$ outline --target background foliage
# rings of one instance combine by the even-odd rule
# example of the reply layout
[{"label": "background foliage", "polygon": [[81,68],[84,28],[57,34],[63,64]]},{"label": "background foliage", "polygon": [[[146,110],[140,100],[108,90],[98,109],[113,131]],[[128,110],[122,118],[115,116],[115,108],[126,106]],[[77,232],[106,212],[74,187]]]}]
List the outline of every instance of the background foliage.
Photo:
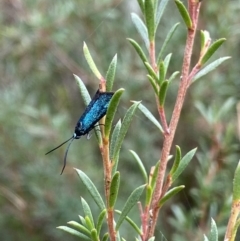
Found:
[{"label": "background foliage", "polygon": [[[114,89],[121,87],[126,89],[118,115],[122,117],[126,108],[130,106],[130,100],[142,100],[145,105],[156,113],[155,107],[151,101],[153,93],[146,79],[146,74],[134,50],[126,40],[127,36],[137,38],[137,34],[130,19],[130,12],[137,12],[138,8],[134,1],[96,1],[62,0],[56,1],[38,0],[34,1],[26,0],[3,0],[0,4],[0,72],[1,76],[0,89],[0,146],[0,158],[2,165],[0,171],[0,200],[1,214],[0,218],[1,236],[3,240],[24,240],[29,237],[33,240],[64,240],[66,235],[54,227],[64,224],[81,212],[80,195],[89,200],[72,167],[83,169],[102,190],[102,172],[98,149],[94,137],[87,141],[85,137],[73,143],[68,158],[68,165],[63,175],[59,176],[65,149],[60,149],[48,156],[43,156],[47,151],[72,135],[75,124],[84,108],[77,85],[72,76],[73,72],[82,78],[92,94],[96,91],[98,82],[89,70],[82,53],[82,45],[85,40],[102,73],[106,72],[108,65],[114,54],[118,52],[117,83]],[[213,217],[223,234],[229,215],[233,173],[239,158],[239,141],[236,105],[240,98],[239,93],[240,86],[239,75],[240,41],[238,24],[240,20],[238,15],[239,5],[237,0],[229,1],[203,1],[199,28],[209,30],[213,40],[226,36],[227,41],[218,52],[219,56],[232,56],[231,60],[226,62],[219,68],[194,84],[188,94],[175,140],[176,145],[181,143],[183,152],[198,146],[197,156],[181,177],[187,189],[166,205],[161,213],[157,236],[163,236],[168,240],[200,240],[202,234],[208,232],[210,217]],[[119,167],[122,173],[120,192],[122,203],[137,184],[141,185],[143,181],[132,157],[128,150],[132,149],[136,151],[149,169],[159,158],[159,141],[154,127],[138,112],[129,131],[122,150],[122,160]],[[168,51],[174,53],[169,72],[180,70],[185,40],[185,29],[181,24]],[[163,17],[158,33],[160,43],[164,39],[168,29],[181,20],[176,11],[174,3],[170,2]],[[173,87],[167,99],[167,104],[171,113],[176,94],[177,87]],[[226,112],[219,114],[227,100]],[[126,237],[132,233],[126,225]],[[138,219],[138,210],[135,208],[136,220]],[[197,45],[195,49],[197,54],[199,50]],[[121,199],[117,205],[121,206]]]}]

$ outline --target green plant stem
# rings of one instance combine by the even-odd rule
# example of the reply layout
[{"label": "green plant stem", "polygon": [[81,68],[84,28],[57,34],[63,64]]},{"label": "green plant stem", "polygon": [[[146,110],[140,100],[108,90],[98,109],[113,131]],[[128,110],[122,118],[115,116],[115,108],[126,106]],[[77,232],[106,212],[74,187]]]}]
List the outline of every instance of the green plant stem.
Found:
[{"label": "green plant stem", "polygon": [[158,175],[156,185],[153,196],[152,209],[152,214],[151,225],[149,225],[148,238],[153,236],[157,221],[159,212],[158,204],[159,200],[164,194],[162,191],[163,184],[166,171],[167,163],[168,158],[176,130],[182,108],[187,90],[189,85],[188,80],[189,71],[190,67],[192,52],[195,36],[198,19],[201,3],[197,2],[194,0],[189,0],[188,3],[189,4],[188,8],[193,24],[191,29],[188,29],[186,44],[182,68],[182,75],[177,97],[175,105],[169,127],[169,133],[166,133],[164,141],[160,160],[161,160],[158,172]]}]

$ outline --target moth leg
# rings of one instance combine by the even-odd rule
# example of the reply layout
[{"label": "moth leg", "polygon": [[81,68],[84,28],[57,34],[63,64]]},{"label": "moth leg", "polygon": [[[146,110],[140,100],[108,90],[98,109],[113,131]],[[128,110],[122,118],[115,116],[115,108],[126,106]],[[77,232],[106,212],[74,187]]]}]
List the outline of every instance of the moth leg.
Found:
[{"label": "moth leg", "polygon": [[98,124],[94,126],[94,128],[100,126],[105,126],[105,124],[99,124],[98,122]]},{"label": "moth leg", "polygon": [[95,125],[94,128],[95,131],[100,131],[101,132],[100,128],[96,128],[96,127],[105,126],[104,124],[99,124],[99,123]]},{"label": "moth leg", "polygon": [[[89,132],[89,134],[88,132],[86,137],[89,141],[90,137],[91,139],[92,133]],[[101,133],[101,130],[99,129],[95,129],[95,131],[100,131]],[[100,125],[99,123],[99,125],[95,125],[94,128]]]},{"label": "moth leg", "polygon": [[92,134],[91,133],[87,133],[87,140],[89,140],[91,138]]}]

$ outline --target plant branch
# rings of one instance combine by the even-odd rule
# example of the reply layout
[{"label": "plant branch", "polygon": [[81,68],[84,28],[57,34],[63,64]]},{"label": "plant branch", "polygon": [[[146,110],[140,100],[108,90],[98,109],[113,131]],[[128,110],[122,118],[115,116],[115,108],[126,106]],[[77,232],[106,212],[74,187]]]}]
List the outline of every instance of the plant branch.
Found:
[{"label": "plant branch", "polygon": [[[116,241],[116,234],[114,224],[114,212],[113,208],[111,208],[109,203],[110,197],[110,189],[112,178],[112,166],[111,161],[109,157],[109,138],[104,136],[104,130],[105,116],[101,121],[102,126],[101,130],[102,136],[102,145],[100,145],[100,150],[102,155],[104,172],[104,188],[106,201],[107,211],[107,221],[109,232],[109,236],[111,241]],[[106,80],[101,76],[100,78],[99,89],[104,92],[106,91]]]},{"label": "plant branch", "polygon": [[224,241],[234,241],[235,239],[236,232],[234,232],[234,230],[237,220],[240,210],[240,204],[239,200],[232,203],[232,205],[231,216],[230,216],[228,224],[227,229],[225,236]]},{"label": "plant branch", "polygon": [[169,129],[166,118],[165,111],[163,106],[160,106],[158,107],[159,109],[160,118],[161,120],[164,132],[164,134],[169,133]]},{"label": "plant branch", "polygon": [[[104,170],[104,180],[105,184],[104,187],[106,200],[107,206],[107,221],[109,232],[110,239],[111,241],[115,241],[116,239],[114,224],[114,216],[113,209],[109,207],[111,206],[109,205],[110,191],[111,180],[112,166],[109,157],[109,139],[104,137],[103,138],[103,145],[100,149],[102,154]],[[105,132],[102,132],[102,136],[104,133]]]},{"label": "plant branch", "polygon": [[186,44],[182,68],[182,73],[181,80],[176,101],[172,116],[169,127],[169,133],[166,133],[164,141],[160,160],[161,160],[158,172],[157,182],[156,183],[156,187],[154,191],[152,206],[153,215],[152,218],[152,222],[149,228],[149,232],[148,236],[151,237],[153,236],[157,221],[159,212],[158,202],[160,198],[165,193],[162,193],[162,189],[167,166],[168,158],[173,141],[180,116],[185,97],[188,87],[188,78],[191,61],[192,52],[195,36],[198,19],[199,12],[201,4],[192,0],[189,0],[189,13],[192,19],[193,24],[191,29],[188,29]]},{"label": "plant branch", "polygon": [[149,50],[149,54],[151,62],[151,66],[152,66],[155,72],[157,72],[156,58],[155,55],[155,43],[156,42],[152,41],[151,40]]}]

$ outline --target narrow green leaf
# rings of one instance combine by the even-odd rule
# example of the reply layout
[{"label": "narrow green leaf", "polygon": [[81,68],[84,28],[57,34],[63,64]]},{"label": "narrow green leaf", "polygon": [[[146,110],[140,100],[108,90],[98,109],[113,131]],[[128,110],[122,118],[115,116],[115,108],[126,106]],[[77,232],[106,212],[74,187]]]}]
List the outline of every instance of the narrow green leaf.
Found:
[{"label": "narrow green leaf", "polygon": [[115,161],[117,160],[113,160],[114,153],[114,149],[117,141],[117,137],[118,138],[121,127],[121,120],[119,120],[116,125],[111,136],[110,149],[110,159],[111,161]]},{"label": "narrow green leaf", "polygon": [[183,19],[187,28],[190,29],[192,28],[192,22],[189,14],[188,11],[182,2],[178,0],[175,0],[175,2],[179,11],[179,12]]},{"label": "narrow green leaf", "polygon": [[164,63],[162,60],[159,65],[159,82],[160,86],[165,79],[165,68]]},{"label": "narrow green leaf", "polygon": [[115,174],[113,176],[110,187],[110,192],[109,203],[109,207],[112,208],[113,208],[117,199],[119,189],[120,181],[120,174],[119,172],[115,172]]},{"label": "narrow green leaf", "polygon": [[168,81],[169,81],[170,84],[171,82],[180,72],[179,71],[175,71],[170,77]]},{"label": "narrow green leaf", "polygon": [[103,202],[102,198],[97,189],[93,183],[87,175],[83,172],[81,170],[75,169],[77,172],[79,176],[83,183],[86,187],[93,198],[95,202],[98,206],[101,209],[99,210],[104,210],[105,208],[104,202]]},{"label": "narrow green leaf", "polygon": [[201,35],[201,51],[205,49],[207,47],[208,43],[210,40],[210,35],[208,31],[201,31],[203,30],[200,31]]},{"label": "narrow green leaf", "polygon": [[211,229],[209,237],[209,241],[218,241],[218,232],[216,224],[214,220],[215,219],[211,219]]},{"label": "narrow green leaf", "polygon": [[86,227],[90,230],[92,230],[94,227],[94,225],[91,220],[89,216],[85,216]]},{"label": "narrow green leaf", "polygon": [[91,235],[92,241],[99,241],[98,234],[97,235],[97,230],[96,229],[92,229],[91,231]]},{"label": "narrow green leaf", "polygon": [[81,232],[82,233],[84,233],[89,236],[91,235],[90,231],[84,226],[75,221],[71,221],[67,223],[75,229]]},{"label": "narrow green leaf", "polygon": [[173,173],[172,178],[173,183],[178,177],[185,169],[189,163],[192,159],[197,149],[196,147],[195,149],[194,149],[190,151],[182,158],[178,167],[176,171]]},{"label": "narrow green leaf", "polygon": [[116,142],[114,149],[113,161],[117,157],[120,150],[125,136],[127,132],[132,120],[136,110],[140,102],[136,102],[130,107],[124,117]]},{"label": "narrow green leaf", "polygon": [[192,82],[193,82],[204,76],[215,69],[225,61],[231,58],[232,57],[224,57],[220,58],[214,61],[208,65],[206,66],[201,70],[193,77]]},{"label": "narrow green leaf", "polygon": [[205,44],[206,41],[204,40],[206,40],[205,35],[203,30],[200,31],[201,39],[201,50],[204,48]]},{"label": "narrow green leaf", "polygon": [[121,239],[119,231],[117,232],[116,233],[116,241],[121,241]]},{"label": "narrow green leaf", "polygon": [[201,65],[204,65],[209,59],[217,50],[226,40],[225,38],[220,38],[222,39],[219,39],[212,44],[207,51],[201,60]]},{"label": "narrow green leaf", "polygon": [[206,108],[207,111],[204,117],[208,122],[209,124],[213,124],[215,120],[214,117],[215,114],[213,109],[212,106],[208,106],[210,107]]},{"label": "narrow green leaf", "polygon": [[153,191],[151,186],[149,185],[147,185],[146,190],[146,191],[145,206],[149,206],[151,204],[152,196]]},{"label": "narrow green leaf", "polygon": [[115,227],[116,231],[118,231],[122,223],[126,217],[129,212],[137,202],[138,202],[141,195],[146,185],[142,185],[134,190],[131,194],[127,200],[125,204],[118,220]]},{"label": "narrow green leaf", "polygon": [[83,218],[80,214],[79,217],[79,218],[82,224],[86,227],[87,227],[86,220],[85,222],[84,216]]},{"label": "narrow green leaf", "polygon": [[171,205],[171,211],[172,211],[175,218],[178,223],[186,223],[188,220],[188,218],[185,211],[183,211],[183,210],[179,205],[175,204]]},{"label": "narrow green leaf", "polygon": [[136,28],[143,40],[146,46],[147,50],[148,50],[150,45],[148,37],[148,33],[147,28],[143,22],[139,17],[137,14],[133,13],[131,13],[131,16],[133,23],[134,24]]},{"label": "narrow green leaf", "polygon": [[144,16],[145,12],[144,0],[137,0],[141,10]]},{"label": "narrow green leaf", "polygon": [[138,43],[134,40],[130,38],[127,38],[127,39],[132,45],[136,51],[143,62],[144,63],[148,61],[146,56],[144,52]]},{"label": "narrow green leaf", "polygon": [[166,47],[170,41],[172,37],[180,23],[176,23],[170,30],[167,35],[162,46],[157,58],[157,63],[158,67],[162,58],[163,53],[166,48]]},{"label": "narrow green leaf", "polygon": [[76,236],[80,238],[85,240],[89,240],[91,241],[91,239],[85,235],[80,232],[66,226],[60,226],[56,228],[64,231],[74,236]]},{"label": "narrow green leaf", "polygon": [[109,233],[105,233],[102,239],[102,241],[107,241],[109,238]]},{"label": "narrow green leaf", "polygon": [[151,0],[145,0],[145,18],[148,31],[148,36],[151,43],[154,39],[155,35],[155,28],[154,24],[155,24],[154,14],[154,10],[153,1]]},{"label": "narrow green leaf", "polygon": [[150,184],[153,190],[154,190],[157,178],[158,172],[160,161],[158,161],[154,168],[153,174],[151,179],[151,183]]},{"label": "narrow green leaf", "polygon": [[158,92],[158,91],[155,80],[149,75],[147,75],[148,79],[152,86],[154,90],[155,94],[159,93]]},{"label": "narrow green leaf", "polygon": [[118,90],[114,93],[114,94],[110,101],[109,106],[107,110],[105,121],[105,129],[104,127],[105,133],[105,137],[108,138],[110,138],[109,137],[111,130],[114,117],[117,110],[118,105],[121,97],[124,91],[124,89],[122,88]]},{"label": "narrow green leaf", "polygon": [[235,102],[234,98],[231,97],[227,99],[223,104],[219,110],[217,114],[215,120],[216,118],[216,121],[221,119],[223,117],[227,115],[228,115],[228,113],[233,106],[235,105],[236,101]]},{"label": "narrow green leaf", "polygon": [[209,111],[205,107],[202,102],[198,101],[196,103],[195,101],[195,106],[198,110],[200,113],[209,124],[211,124],[213,121],[213,119],[211,115],[209,115]]},{"label": "narrow green leaf", "polygon": [[117,53],[112,60],[109,66],[108,70],[106,74],[106,90],[107,92],[112,91],[112,87],[114,82],[116,70],[117,62]]},{"label": "narrow green leaf", "polygon": [[169,83],[166,79],[165,81],[163,81],[160,88],[159,94],[158,98],[159,96],[159,103],[161,107],[163,107],[165,103],[165,100],[166,96]]},{"label": "narrow green leaf", "polygon": [[145,183],[148,183],[148,179],[146,170],[140,158],[137,153],[132,150],[130,150],[130,152],[133,156],[135,160],[136,160],[142,174],[144,179]]},{"label": "narrow green leaf", "polygon": [[150,241],[155,241],[155,237],[154,236],[149,239],[147,240]]},{"label": "narrow green leaf", "polygon": [[91,224],[92,227],[94,227],[94,221],[91,210],[88,204],[84,199],[84,198],[81,197],[81,201],[83,210],[84,211],[84,215],[89,217]]},{"label": "narrow green leaf", "polygon": [[85,42],[84,41],[83,49],[84,55],[87,62],[90,68],[94,74],[98,79],[102,79],[100,78],[102,77],[94,62],[91,55],[89,50]]},{"label": "narrow green leaf", "polygon": [[169,0],[161,0],[159,4],[156,12],[155,24],[156,30],[159,24],[164,11]]},{"label": "narrow green leaf", "polygon": [[164,60],[164,64],[165,70],[164,75],[165,73],[164,78],[165,79],[166,78],[166,74],[168,70],[169,65],[172,55],[172,53],[171,53],[167,55]]},{"label": "narrow green leaf", "polygon": [[205,234],[204,237],[204,241],[209,241],[209,240]]},{"label": "narrow green leaf", "polygon": [[239,162],[234,175],[233,186],[233,201],[235,202],[240,200],[240,162]]},{"label": "narrow green leaf", "polygon": [[97,230],[97,234],[99,235],[101,231],[102,226],[104,219],[106,216],[106,212],[107,212],[105,208],[104,210],[102,210],[98,217],[96,228]]},{"label": "narrow green leaf", "polygon": [[158,83],[159,82],[157,74],[156,74],[151,65],[147,62],[144,63],[147,70],[150,76],[154,79],[156,79],[154,80]]},{"label": "narrow green leaf", "polygon": [[182,158],[181,153],[181,149],[180,147],[176,145],[175,159],[172,167],[169,173],[171,175],[176,171],[179,165],[181,158]]},{"label": "narrow green leaf", "polygon": [[119,152],[114,160],[112,171],[112,175],[113,174],[117,171],[119,159]]},{"label": "narrow green leaf", "polygon": [[81,96],[82,96],[84,103],[86,106],[90,103],[91,99],[90,95],[85,85],[81,79],[81,78],[74,74],[73,74],[76,81],[79,86]]},{"label": "narrow green leaf", "polygon": [[155,11],[155,15],[156,15],[157,7],[158,9],[159,0],[153,0],[153,6]]},{"label": "narrow green leaf", "polygon": [[139,110],[153,123],[160,131],[160,132],[164,133],[163,129],[159,122],[158,121],[153,115],[144,105],[140,103],[138,107]]},{"label": "narrow green leaf", "polygon": [[184,185],[180,185],[182,186],[175,187],[169,190],[160,200],[158,204],[159,208],[160,207],[165,203],[172,197],[174,196],[183,189],[186,187]]}]

